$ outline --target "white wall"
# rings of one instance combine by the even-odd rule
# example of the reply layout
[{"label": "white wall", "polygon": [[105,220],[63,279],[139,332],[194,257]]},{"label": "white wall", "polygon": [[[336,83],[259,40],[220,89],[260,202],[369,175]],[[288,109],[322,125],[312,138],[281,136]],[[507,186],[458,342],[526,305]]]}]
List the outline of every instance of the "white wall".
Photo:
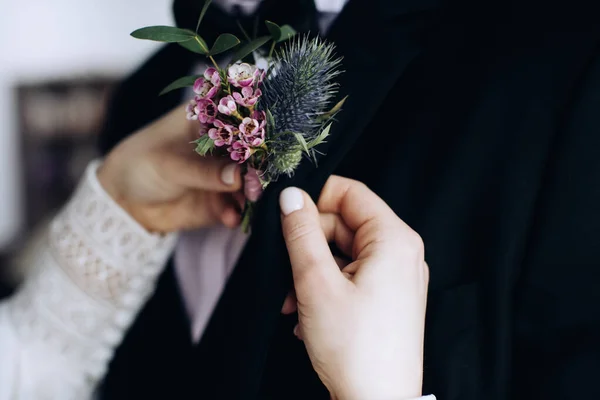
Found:
[{"label": "white wall", "polygon": [[173,0],[0,0],[0,251],[20,231],[23,219],[23,211],[21,207],[22,190],[18,169],[19,141],[16,130],[16,112],[11,90],[16,82],[38,81],[42,79],[99,74],[125,74],[156,48],[156,44],[131,38],[128,34],[137,28],[148,25],[172,23],[170,8]]}]

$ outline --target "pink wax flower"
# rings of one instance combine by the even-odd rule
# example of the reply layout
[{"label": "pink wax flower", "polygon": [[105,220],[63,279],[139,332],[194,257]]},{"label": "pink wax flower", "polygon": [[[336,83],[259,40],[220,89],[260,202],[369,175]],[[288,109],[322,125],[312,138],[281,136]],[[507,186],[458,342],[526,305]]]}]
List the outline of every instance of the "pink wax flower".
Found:
[{"label": "pink wax flower", "polygon": [[256,119],[263,127],[266,123],[266,113],[263,111],[254,110],[252,113],[251,117],[254,119]]},{"label": "pink wax flower", "polygon": [[231,159],[241,164],[247,160],[251,156],[251,152],[249,146],[244,142],[240,140],[237,140],[227,149],[230,154]]},{"label": "pink wax flower", "polygon": [[253,107],[257,102],[262,94],[261,90],[259,89],[254,90],[250,87],[245,87],[241,89],[241,94],[237,92],[233,92],[233,98],[235,99],[236,103],[245,107]]},{"label": "pink wax flower", "polygon": [[214,97],[217,93],[219,88],[218,86],[214,86],[211,82],[200,76],[195,82],[193,87],[193,91],[201,98],[205,98],[209,99]]},{"label": "pink wax flower", "polygon": [[200,124],[200,126],[198,132],[198,137],[201,137],[207,134],[209,130],[209,126],[205,124]]},{"label": "pink wax flower", "polygon": [[242,120],[242,122],[239,127],[239,129],[244,140],[247,143],[251,146],[255,147],[259,146],[263,144],[265,139],[265,132],[264,127],[266,122],[264,120],[260,122],[256,119],[247,117]]},{"label": "pink wax flower", "polygon": [[211,99],[217,94],[220,87],[221,80],[218,71],[214,68],[208,68],[205,72],[203,77],[198,78],[195,82],[193,87],[193,91],[201,98]]},{"label": "pink wax flower", "polygon": [[204,77],[208,80],[215,86],[219,86],[221,83],[221,79],[219,73],[217,69],[213,67],[209,67],[204,73]]},{"label": "pink wax flower", "polygon": [[208,99],[197,99],[197,105],[194,109],[197,115],[197,119],[204,124],[209,124],[213,123],[217,114],[217,106],[212,100]]},{"label": "pink wax flower", "polygon": [[192,99],[191,99],[186,108],[186,118],[189,120],[198,120],[197,106],[198,104],[198,97],[196,96]]},{"label": "pink wax flower", "polygon": [[264,79],[266,75],[266,70],[262,69],[259,69],[257,81],[258,85],[261,85],[264,80]]},{"label": "pink wax flower", "polygon": [[256,202],[262,194],[263,188],[259,178],[261,171],[257,170],[253,168],[249,167],[246,174],[244,176],[244,194],[247,199],[252,202]]},{"label": "pink wax flower", "polygon": [[209,137],[214,141],[215,146],[220,147],[227,145],[231,145],[234,138],[240,134],[236,127],[226,124],[218,119],[214,121],[214,128],[211,128],[208,132]]},{"label": "pink wax flower", "polygon": [[229,83],[238,88],[244,87],[248,87],[253,86],[260,76],[262,72],[256,66],[245,63],[239,64],[234,64],[229,67],[228,72],[228,79]]},{"label": "pink wax flower", "polygon": [[219,101],[218,110],[221,113],[225,115],[230,115],[236,112],[237,111],[237,107],[236,103],[234,99],[231,95],[227,95],[229,96],[224,97]]}]

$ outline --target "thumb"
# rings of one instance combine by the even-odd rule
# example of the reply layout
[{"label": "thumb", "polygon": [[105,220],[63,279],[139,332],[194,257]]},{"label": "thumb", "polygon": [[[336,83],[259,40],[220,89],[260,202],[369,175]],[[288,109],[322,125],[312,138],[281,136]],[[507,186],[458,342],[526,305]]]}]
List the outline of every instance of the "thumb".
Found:
[{"label": "thumb", "polygon": [[191,154],[186,156],[176,153],[160,153],[160,160],[161,171],[165,179],[188,188],[201,190],[221,192],[234,192],[242,188],[242,180],[239,166],[228,159],[213,157],[201,157],[195,154]]},{"label": "thumb", "polygon": [[280,197],[280,206],[282,214],[282,228],[292,267],[294,283],[298,299],[302,301],[307,292],[323,288],[324,285],[329,287],[339,283],[343,277],[330,250],[325,234],[322,229],[319,214],[316,206],[308,194],[295,187],[289,187],[282,191]]}]

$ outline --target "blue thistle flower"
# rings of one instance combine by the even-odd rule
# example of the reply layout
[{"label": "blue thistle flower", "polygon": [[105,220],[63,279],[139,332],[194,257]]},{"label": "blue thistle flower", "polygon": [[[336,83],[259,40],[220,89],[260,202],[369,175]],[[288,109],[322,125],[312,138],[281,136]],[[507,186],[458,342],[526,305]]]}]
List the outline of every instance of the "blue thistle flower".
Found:
[{"label": "blue thistle flower", "polygon": [[302,147],[298,140],[298,133],[306,142],[310,142],[319,136],[323,129],[325,122],[322,117],[330,110],[333,97],[337,94],[338,86],[333,80],[341,73],[340,68],[341,59],[334,56],[334,46],[325,42],[318,38],[310,39],[307,36],[291,40],[275,54],[272,66],[263,84],[263,94],[259,104],[260,109],[267,111],[272,115],[273,123],[269,130],[271,138],[267,138],[271,153],[264,179],[274,182],[281,173],[290,175],[300,161],[299,156],[302,152]]},{"label": "blue thistle flower", "polygon": [[[319,38],[311,39],[303,37],[290,40],[281,50],[276,53],[273,66],[263,84],[263,96],[260,103],[261,109],[271,111],[275,124],[273,133],[292,132],[301,134],[308,142],[318,135],[324,123],[318,117],[329,110],[331,100],[337,92],[337,85],[334,81],[335,77],[340,74],[339,67],[341,58],[334,58],[334,45],[325,43]],[[286,139],[294,140],[293,136]]]}]

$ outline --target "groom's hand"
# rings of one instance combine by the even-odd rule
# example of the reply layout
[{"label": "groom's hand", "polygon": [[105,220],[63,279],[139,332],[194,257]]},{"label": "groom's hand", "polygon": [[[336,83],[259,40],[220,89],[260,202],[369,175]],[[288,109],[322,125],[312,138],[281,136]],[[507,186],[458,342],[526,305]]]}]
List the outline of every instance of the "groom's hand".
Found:
[{"label": "groom's hand", "polygon": [[189,229],[220,223],[232,227],[238,224],[240,218],[235,206],[244,198],[239,192],[241,185],[240,168],[230,160],[222,158],[202,157],[195,153],[191,142],[198,137],[199,124],[195,122],[186,120],[184,107],[179,107],[157,121],[142,129],[119,144],[108,156],[98,175],[100,182],[107,192],[131,215],[150,232],[166,232]]},{"label": "groom's hand", "polygon": [[[377,196],[361,183],[338,177],[331,177],[323,189],[317,207],[307,194],[295,188],[288,188],[282,192],[280,200],[283,230],[292,266],[299,318],[298,334],[304,341],[313,366],[334,397],[338,399],[406,399],[420,396],[422,381],[424,323],[428,278],[428,269],[424,259],[424,248],[420,237],[409,227]],[[341,270],[331,253],[328,242],[333,242],[353,261]]]}]

